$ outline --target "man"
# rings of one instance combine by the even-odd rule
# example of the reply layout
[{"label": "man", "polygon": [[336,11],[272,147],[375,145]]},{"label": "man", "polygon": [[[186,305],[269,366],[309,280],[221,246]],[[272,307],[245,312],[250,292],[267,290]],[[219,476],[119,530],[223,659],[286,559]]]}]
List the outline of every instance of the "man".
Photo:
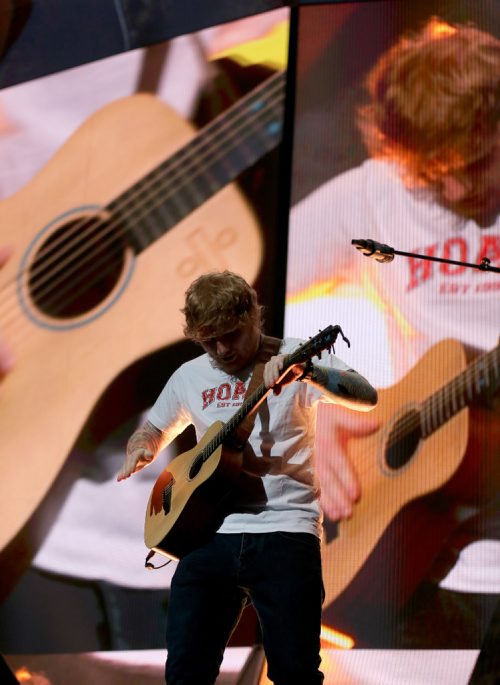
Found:
[{"label": "man", "polygon": [[[212,684],[217,677],[225,646],[245,604],[251,600],[260,619],[270,678],[279,685],[322,683],[323,676],[319,669],[321,607],[323,593],[320,554],[321,517],[318,486],[313,474],[316,405],[320,399],[365,412],[374,407],[378,397],[372,385],[333,354],[322,365],[295,365],[281,378],[285,360],[300,341],[286,338],[263,368],[263,383],[274,391],[258,409],[254,427],[243,450],[243,471],[248,475],[232,495],[231,508],[211,540],[181,558],[172,582],[167,627],[167,657],[166,676],[169,685],[180,683]],[[129,440],[125,462],[117,478],[122,480],[149,464],[170,441],[190,424],[194,424],[198,440],[215,420],[228,421],[241,406],[263,342],[261,310],[256,293],[239,275],[226,271],[204,274],[187,289],[184,310],[186,336],[200,344],[205,353],[181,366],[170,378],[143,425]]]},{"label": "man", "polygon": [[[380,311],[388,317],[386,334],[392,351],[392,381],[401,379],[431,345],[450,337],[478,350],[492,350],[498,343],[500,315],[500,276],[461,266],[398,257],[387,267],[364,259],[351,245],[351,238],[371,238],[401,250],[477,264],[486,256],[493,266],[500,266],[500,40],[470,25],[454,25],[432,18],[419,30],[404,36],[380,56],[367,78],[368,104],[360,110],[359,125],[371,159],[322,185],[293,208],[290,227],[288,292],[291,296],[335,278],[361,282],[361,269],[368,271],[372,299],[376,291]],[[500,590],[500,519],[495,499],[483,508],[485,493],[473,478],[468,481],[474,506],[460,509],[459,516],[468,520],[449,543],[428,579],[402,617],[405,629],[398,623],[386,634],[381,623],[394,615],[389,606],[370,623],[366,610],[361,612],[356,629],[359,644],[374,646],[479,648]],[[498,394],[500,383],[497,369],[492,369],[485,383],[488,387],[486,412],[491,422],[482,435],[488,447],[475,450],[475,458],[480,470],[491,464],[490,483],[498,482]],[[356,480],[357,463],[325,490],[324,510],[333,518],[338,517],[339,501],[355,512],[354,500],[364,495]],[[346,427],[333,426],[338,417],[330,414],[321,428],[332,450],[332,435]],[[377,354],[370,338],[369,359]],[[328,459],[326,468],[335,467],[335,459]],[[348,316],[341,320],[346,327],[352,324]],[[359,315],[351,303],[352,318]],[[289,306],[287,320],[293,315]]]}]

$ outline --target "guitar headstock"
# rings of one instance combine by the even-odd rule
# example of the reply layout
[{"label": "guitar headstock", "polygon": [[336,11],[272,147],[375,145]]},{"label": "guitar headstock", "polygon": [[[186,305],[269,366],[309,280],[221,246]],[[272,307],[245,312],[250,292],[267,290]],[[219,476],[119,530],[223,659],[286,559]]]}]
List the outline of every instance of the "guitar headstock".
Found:
[{"label": "guitar headstock", "polygon": [[289,364],[294,364],[309,361],[313,356],[321,357],[321,352],[325,350],[335,353],[334,345],[339,334],[350,348],[350,341],[344,335],[339,325],[329,325],[324,329],[297,348],[290,356],[288,360]]}]

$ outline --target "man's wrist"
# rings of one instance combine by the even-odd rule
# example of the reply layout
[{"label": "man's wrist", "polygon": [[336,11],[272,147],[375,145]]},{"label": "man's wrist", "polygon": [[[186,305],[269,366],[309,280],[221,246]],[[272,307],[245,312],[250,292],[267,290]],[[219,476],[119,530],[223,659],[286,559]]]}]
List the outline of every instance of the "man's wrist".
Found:
[{"label": "man's wrist", "polygon": [[313,376],[314,370],[314,366],[311,360],[308,360],[305,365],[304,368],[303,372],[297,379],[297,380],[302,382],[304,381],[311,380]]}]

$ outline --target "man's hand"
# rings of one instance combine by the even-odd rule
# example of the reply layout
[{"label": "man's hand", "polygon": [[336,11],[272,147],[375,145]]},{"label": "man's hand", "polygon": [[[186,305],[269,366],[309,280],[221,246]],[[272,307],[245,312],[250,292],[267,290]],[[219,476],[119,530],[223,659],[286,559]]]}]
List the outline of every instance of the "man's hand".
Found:
[{"label": "man's hand", "polygon": [[304,364],[297,364],[290,367],[287,371],[286,375],[278,382],[283,372],[283,369],[288,356],[287,354],[278,354],[280,355],[273,356],[265,365],[263,376],[265,387],[274,389],[275,394],[279,394],[281,387],[294,381],[302,375],[304,370]]},{"label": "man's hand", "polygon": [[347,519],[353,514],[356,502],[362,497],[361,482],[357,469],[367,468],[366,464],[353,464],[347,453],[347,444],[349,440],[368,435],[378,428],[378,424],[365,413],[354,413],[340,407],[333,408],[327,405],[319,406],[316,439],[316,470],[321,486],[321,505],[326,518],[332,521]]},{"label": "man's hand", "polygon": [[126,455],[124,462],[120,471],[117,476],[117,480],[121,481],[129,477],[134,473],[139,471],[152,462],[162,447],[162,441],[163,433],[147,420],[142,426],[135,431],[128,441]]},{"label": "man's hand", "polygon": [[130,477],[134,473],[140,470],[152,462],[155,456],[154,452],[146,448],[141,447],[131,450],[127,450],[127,455],[120,471],[117,477],[118,482]]}]

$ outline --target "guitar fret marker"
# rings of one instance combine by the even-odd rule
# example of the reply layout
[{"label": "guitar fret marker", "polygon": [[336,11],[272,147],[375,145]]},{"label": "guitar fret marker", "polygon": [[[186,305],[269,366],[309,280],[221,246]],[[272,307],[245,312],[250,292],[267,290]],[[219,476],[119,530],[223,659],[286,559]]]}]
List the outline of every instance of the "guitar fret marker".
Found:
[{"label": "guitar fret marker", "polygon": [[282,127],[280,122],[274,121],[267,126],[267,130],[270,135],[274,136],[279,133],[281,132]]},{"label": "guitar fret marker", "polygon": [[249,110],[249,111],[254,112],[256,112],[262,109],[263,105],[263,102],[260,100],[258,100],[256,101],[250,105]]}]

